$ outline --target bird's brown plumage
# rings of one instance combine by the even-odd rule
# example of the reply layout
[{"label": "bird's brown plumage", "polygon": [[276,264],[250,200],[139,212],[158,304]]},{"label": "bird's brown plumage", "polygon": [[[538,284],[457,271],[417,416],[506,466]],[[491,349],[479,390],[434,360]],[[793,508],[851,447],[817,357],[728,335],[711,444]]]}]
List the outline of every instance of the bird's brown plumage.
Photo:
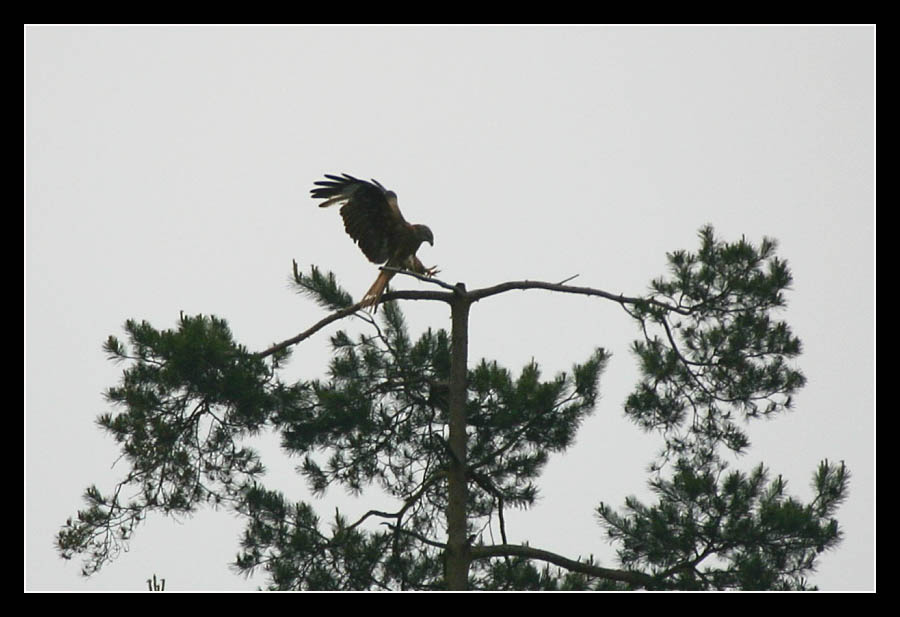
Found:
[{"label": "bird's brown plumage", "polygon": [[[340,210],[346,231],[371,262],[428,275],[435,274],[435,268],[426,268],[416,256],[417,251],[423,241],[433,245],[433,234],[427,226],[411,224],[404,219],[398,207],[396,194],[386,189],[375,180],[369,181],[360,180],[347,174],[339,176],[325,174],[327,179],[315,182],[316,187],[311,190],[312,198],[325,200],[319,207],[343,204]],[[383,270],[363,298],[363,307],[375,309],[394,272]]]}]

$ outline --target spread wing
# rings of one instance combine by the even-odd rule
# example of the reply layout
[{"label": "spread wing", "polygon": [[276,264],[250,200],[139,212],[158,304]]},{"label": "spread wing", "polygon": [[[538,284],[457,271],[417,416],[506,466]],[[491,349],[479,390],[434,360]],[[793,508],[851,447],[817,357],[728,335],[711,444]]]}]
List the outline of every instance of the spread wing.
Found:
[{"label": "spread wing", "polygon": [[325,200],[320,207],[343,203],[340,212],[344,222],[346,232],[358,245],[367,258],[374,263],[382,264],[392,256],[403,239],[403,234],[409,226],[399,211],[395,193],[387,190],[375,180],[369,181],[360,180],[347,174],[337,176],[325,174],[327,179],[313,183],[318,187],[311,190],[312,198]]}]

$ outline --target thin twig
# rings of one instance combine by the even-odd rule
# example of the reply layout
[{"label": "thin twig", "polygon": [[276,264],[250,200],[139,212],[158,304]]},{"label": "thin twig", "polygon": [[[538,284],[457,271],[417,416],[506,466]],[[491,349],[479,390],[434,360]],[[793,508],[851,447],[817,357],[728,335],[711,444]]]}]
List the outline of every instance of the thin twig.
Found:
[{"label": "thin twig", "polygon": [[405,501],[402,507],[396,512],[387,512],[375,510],[370,510],[366,513],[358,520],[347,528],[348,530],[356,528],[371,516],[376,516],[384,518],[394,518],[399,520],[408,509],[418,501],[428,488],[445,477],[447,473],[439,471],[423,481],[419,489]]},{"label": "thin twig", "polygon": [[407,275],[418,279],[421,281],[435,284],[452,291],[456,291],[457,287],[432,276],[422,274],[408,270],[390,266],[381,266],[379,269],[383,271],[394,272],[394,273]]},{"label": "thin twig", "polygon": [[498,503],[498,513],[501,537],[503,544],[508,544],[504,516],[503,512],[504,502],[502,492],[484,475],[474,471],[473,469],[468,469],[467,474],[480,486],[486,491],[497,499]]}]

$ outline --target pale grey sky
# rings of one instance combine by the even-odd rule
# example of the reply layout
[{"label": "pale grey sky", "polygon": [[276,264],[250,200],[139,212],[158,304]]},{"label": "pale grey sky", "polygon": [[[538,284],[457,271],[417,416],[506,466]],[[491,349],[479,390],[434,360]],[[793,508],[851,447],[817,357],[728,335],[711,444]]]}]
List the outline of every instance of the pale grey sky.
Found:
[{"label": "pale grey sky", "polygon": [[[809,379],[791,415],[749,425],[753,446],[735,465],[747,469],[761,461],[788,480],[791,493],[808,500],[812,475],[820,459],[845,460],[853,474],[849,499],[837,514],[847,536],[839,549],[823,556],[812,582],[827,590],[874,590],[874,28],[859,27],[50,27],[25,29],[25,589],[30,590],[142,590],[154,572],[173,590],[242,590],[263,584],[263,578],[246,580],[227,568],[237,551],[241,522],[225,512],[205,512],[179,522],[153,516],[139,529],[128,553],[90,580],[79,577],[79,563],[62,561],[53,549],[53,537],[92,482],[107,491],[127,472],[112,441],[93,422],[107,407],[100,393],[117,382],[121,368],[107,361],[100,344],[129,318],[146,319],[159,328],[173,327],[180,312],[215,314],[228,320],[238,341],[259,350],[309,327],[323,311],[287,289],[291,260],[333,270],[351,293],[362,294],[377,272],[344,234],[337,211],[317,209],[308,190],[326,172],[376,179],[397,192],[406,219],[431,226],[436,244],[419,252],[423,262],[441,266],[441,279],[477,287],[517,279],[558,281],[578,273],[577,284],[640,295],[665,268],[665,251],[697,248],[696,231],[709,222],[723,239],[774,237],[796,278],[784,316],[806,347],[797,364]],[[608,302],[532,291],[496,297],[472,308],[469,359],[493,358],[516,372],[534,356],[548,376],[583,360],[599,344],[615,354],[601,380],[602,397],[571,451],[553,459],[540,483],[542,499],[534,509],[508,516],[510,539],[575,557],[590,554],[613,566],[614,554],[592,512],[600,501],[620,506],[630,493],[649,499],[645,469],[661,442],[623,419],[622,404],[638,378],[628,344],[640,334],[624,312]],[[273,485],[295,498],[306,498],[305,484],[269,438],[259,440]],[[297,348],[289,370],[306,378],[323,375],[330,329]],[[429,326],[450,328],[444,304],[411,303],[404,306],[414,336]],[[317,507],[326,518],[338,503],[352,516],[370,504],[331,490]]]}]

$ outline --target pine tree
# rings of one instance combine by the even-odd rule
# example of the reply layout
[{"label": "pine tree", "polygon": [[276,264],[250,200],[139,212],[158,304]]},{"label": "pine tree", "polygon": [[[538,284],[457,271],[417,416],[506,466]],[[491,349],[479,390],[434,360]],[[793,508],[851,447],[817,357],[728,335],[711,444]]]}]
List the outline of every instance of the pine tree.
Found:
[{"label": "pine tree", "polygon": [[[109,495],[92,486],[85,491],[86,508],[64,524],[55,541],[62,558],[82,557],[86,576],[112,561],[149,513],[186,514],[207,504],[229,508],[247,521],[234,565],[240,572],[265,571],[271,589],[357,590],[362,589],[805,589],[818,554],[839,544],[841,533],[833,514],[847,493],[849,474],[844,465],[823,461],[813,476],[814,500],[805,504],[786,494],[785,482],[760,465],[748,473],[728,469],[723,453],[747,451],[749,440],[739,423],[785,412],[806,380],[790,362],[800,354],[801,343],[775,315],[792,280],[787,264],[775,255],[775,241],[723,243],[708,226],[701,231],[699,251],[669,253],[669,275],[653,281],[647,296],[631,297],[560,283],[514,281],[476,290],[431,279],[441,290],[393,291],[385,294],[379,317],[361,311],[332,275],[313,267],[303,275],[294,264],[294,286],[330,312],[325,318],[298,335],[257,353],[235,342],[226,322],[214,316],[181,316],[175,329],[159,331],[146,322],[126,322],[127,343],[111,336],[103,347],[111,359],[126,365],[120,383],[105,394],[118,413],[102,414],[97,423],[119,443],[130,470]],[[651,506],[629,498],[621,511],[601,502],[595,513],[619,552],[616,568],[508,542],[504,513],[535,503],[540,475],[551,453],[566,451],[597,399],[599,379],[611,355],[600,347],[566,372],[547,378],[533,360],[516,374],[487,359],[469,363],[467,325],[470,305],[508,291],[530,289],[585,295],[620,304],[642,335],[632,346],[642,374],[624,410],[642,430],[659,432],[663,442],[648,479],[659,502]],[[396,500],[393,511],[371,510],[355,521],[337,512],[325,522],[314,506],[265,487],[261,457],[244,442],[265,428],[279,432],[283,450],[302,459],[300,470],[316,497],[335,485],[360,493],[375,485]],[[333,334],[327,378],[286,382],[281,378],[292,348],[327,326],[353,315],[365,320],[368,330],[355,338],[342,329]],[[409,333],[398,300],[444,301],[451,308],[452,332],[429,329],[415,338]],[[495,529],[499,542],[483,530]]]}]

